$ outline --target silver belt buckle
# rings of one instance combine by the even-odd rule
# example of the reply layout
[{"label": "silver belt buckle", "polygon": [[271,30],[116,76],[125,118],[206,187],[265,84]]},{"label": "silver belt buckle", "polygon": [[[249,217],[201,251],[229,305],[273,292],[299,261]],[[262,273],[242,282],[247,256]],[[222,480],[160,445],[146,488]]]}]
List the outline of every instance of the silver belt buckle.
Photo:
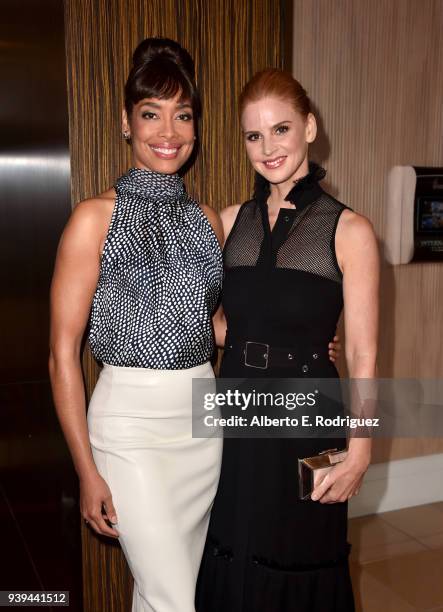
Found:
[{"label": "silver belt buckle", "polygon": [[[260,369],[267,369],[268,365],[270,345],[265,343],[248,341],[245,343],[244,356],[244,365],[255,368]],[[265,366],[259,366],[248,363],[248,345],[259,345],[265,347],[266,351],[263,355],[263,357],[265,360]]]}]

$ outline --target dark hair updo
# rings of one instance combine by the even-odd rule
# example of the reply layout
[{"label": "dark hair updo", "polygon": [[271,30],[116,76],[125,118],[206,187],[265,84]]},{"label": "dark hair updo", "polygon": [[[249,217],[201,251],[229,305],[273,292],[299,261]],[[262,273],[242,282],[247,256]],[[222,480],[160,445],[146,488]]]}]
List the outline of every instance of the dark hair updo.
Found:
[{"label": "dark hair updo", "polygon": [[175,41],[165,38],[147,38],[140,43],[133,53],[133,64],[125,86],[125,106],[126,112],[130,117],[134,105],[144,98],[170,99],[180,93],[180,100],[191,103],[195,121],[199,118],[201,111],[200,97],[195,82],[195,69],[193,60],[189,53]]}]

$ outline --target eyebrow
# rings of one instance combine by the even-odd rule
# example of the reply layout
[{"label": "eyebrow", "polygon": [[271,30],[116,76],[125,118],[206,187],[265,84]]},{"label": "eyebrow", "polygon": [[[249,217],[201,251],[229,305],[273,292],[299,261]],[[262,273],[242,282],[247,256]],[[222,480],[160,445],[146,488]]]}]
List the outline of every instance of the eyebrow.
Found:
[{"label": "eyebrow", "polygon": [[[150,102],[145,102],[140,106],[144,107],[146,106],[157,109],[161,109],[162,105],[155,102],[154,102],[148,101]],[[184,102],[180,102],[176,105],[176,109],[182,109],[187,108],[192,109],[192,107],[190,103]]]},{"label": "eyebrow", "polygon": [[[291,120],[284,120],[272,126],[271,129],[274,129],[280,126],[281,125],[289,123],[293,123],[292,122]],[[259,130],[249,130],[242,133],[246,134],[255,133],[261,131]]]}]

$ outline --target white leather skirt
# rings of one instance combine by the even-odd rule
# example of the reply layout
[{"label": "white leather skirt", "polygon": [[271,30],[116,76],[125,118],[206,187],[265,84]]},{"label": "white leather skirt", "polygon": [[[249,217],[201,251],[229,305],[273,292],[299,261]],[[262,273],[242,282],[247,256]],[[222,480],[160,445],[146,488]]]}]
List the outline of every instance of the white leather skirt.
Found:
[{"label": "white leather skirt", "polygon": [[133,612],[194,612],[195,586],[207,532],[209,517],[219,478],[223,440],[219,438],[192,438],[192,378],[214,378],[210,362],[187,370],[158,370],[104,365],[89,405],[88,424],[93,455],[99,472],[110,487],[118,520],[116,527],[120,535],[119,540],[134,578]]}]

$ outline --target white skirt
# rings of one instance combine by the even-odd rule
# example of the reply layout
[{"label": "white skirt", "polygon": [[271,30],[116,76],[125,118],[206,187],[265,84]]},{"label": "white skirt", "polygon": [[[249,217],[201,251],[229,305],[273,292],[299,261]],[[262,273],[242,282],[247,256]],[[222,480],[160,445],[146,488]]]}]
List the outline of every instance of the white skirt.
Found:
[{"label": "white skirt", "polygon": [[219,479],[222,449],[222,438],[192,438],[192,378],[215,378],[209,362],[187,370],[158,370],[104,365],[89,405],[88,424],[93,455],[99,472],[107,483],[111,491],[118,521],[119,540],[134,578],[133,612],[194,612],[195,587],[208,527],[209,516]]}]

